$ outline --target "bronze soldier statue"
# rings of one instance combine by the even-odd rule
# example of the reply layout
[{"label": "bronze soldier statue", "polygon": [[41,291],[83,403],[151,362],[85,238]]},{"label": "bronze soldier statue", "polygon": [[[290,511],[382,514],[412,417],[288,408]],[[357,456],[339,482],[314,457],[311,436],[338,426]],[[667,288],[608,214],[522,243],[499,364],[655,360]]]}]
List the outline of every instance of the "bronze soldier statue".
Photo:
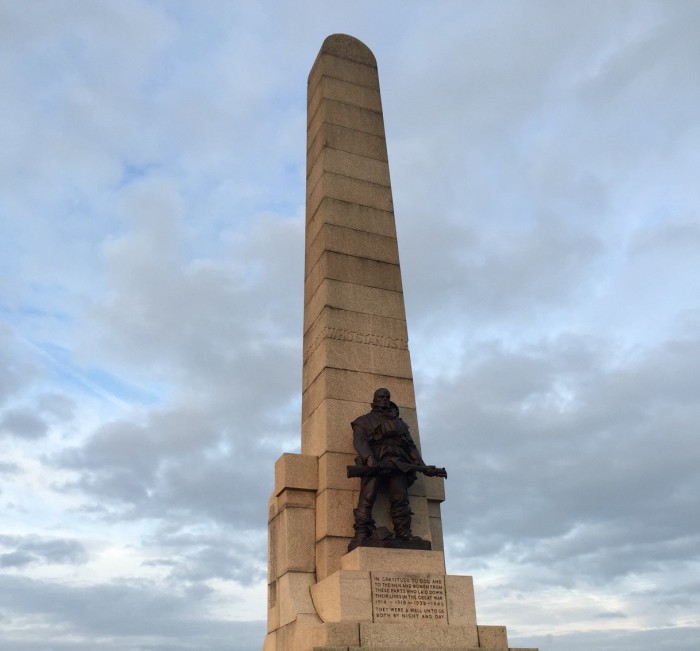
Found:
[{"label": "bronze soldier statue", "polygon": [[[415,482],[417,471],[427,475],[447,477],[444,469],[426,465],[411,436],[407,424],[400,418],[398,406],[390,400],[390,392],[383,387],[375,391],[370,412],[352,421],[353,443],[358,454],[355,466],[348,466],[348,476],[361,476],[361,485],[357,508],[353,511],[355,535],[348,547],[349,551],[359,546],[408,546],[430,550],[430,543],[411,533],[411,513],[407,488]],[[385,545],[374,536],[376,528],[372,515],[372,509],[381,486],[386,486],[390,503],[390,513],[394,530],[393,539]]]}]

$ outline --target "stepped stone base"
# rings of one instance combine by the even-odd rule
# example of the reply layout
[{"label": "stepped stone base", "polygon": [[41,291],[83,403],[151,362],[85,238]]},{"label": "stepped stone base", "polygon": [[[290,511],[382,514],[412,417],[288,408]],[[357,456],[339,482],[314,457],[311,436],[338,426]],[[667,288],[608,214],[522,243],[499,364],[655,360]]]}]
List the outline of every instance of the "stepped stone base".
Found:
[{"label": "stepped stone base", "polygon": [[340,558],[340,569],[317,582],[299,584],[296,594],[288,596],[295,602],[309,604],[294,619],[267,633],[263,651],[457,651],[474,651],[488,649],[495,651],[536,651],[509,648],[506,627],[477,625],[472,577],[445,574],[444,553],[435,551],[401,550],[360,547]]}]

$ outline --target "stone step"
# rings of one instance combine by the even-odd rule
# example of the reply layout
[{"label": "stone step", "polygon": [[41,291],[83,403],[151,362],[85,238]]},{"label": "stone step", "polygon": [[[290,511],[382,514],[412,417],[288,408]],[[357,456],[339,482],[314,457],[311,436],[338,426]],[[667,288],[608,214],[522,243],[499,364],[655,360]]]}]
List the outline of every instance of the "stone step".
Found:
[{"label": "stone step", "polygon": [[[484,651],[484,647],[466,647],[462,646],[456,647],[427,647],[423,646],[419,647],[362,647],[352,646],[344,647],[313,647],[313,651]],[[492,647],[489,651],[538,651],[538,649],[534,648]]]},{"label": "stone step", "polygon": [[[423,646],[417,647],[360,647],[352,646],[350,647],[314,647],[312,651],[485,651],[481,648],[460,646],[458,647],[427,647]],[[500,649],[493,649],[490,651],[522,651],[520,650],[510,650],[504,648]]]},{"label": "stone step", "polygon": [[[400,651],[484,651],[484,649],[473,647],[465,647],[461,646],[457,647],[375,647],[359,647],[354,646],[350,647],[314,647],[312,651]],[[494,649],[490,651],[517,651],[504,649]]]}]

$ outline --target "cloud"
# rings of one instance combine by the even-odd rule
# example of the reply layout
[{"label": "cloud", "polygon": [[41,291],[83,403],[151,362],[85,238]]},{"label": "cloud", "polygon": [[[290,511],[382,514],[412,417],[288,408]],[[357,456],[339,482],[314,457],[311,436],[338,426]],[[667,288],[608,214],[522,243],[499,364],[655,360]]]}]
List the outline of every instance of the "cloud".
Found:
[{"label": "cloud", "polygon": [[[151,181],[129,189],[126,211],[134,226],[125,235],[107,242],[105,251],[111,290],[106,299],[95,304],[93,312],[102,341],[86,340],[84,354],[91,358],[114,362],[126,359],[142,364],[147,360],[153,364],[170,358],[177,362],[164,369],[152,368],[180,381],[186,375],[193,378],[192,386],[199,384],[201,377],[223,383],[240,369],[238,356],[274,354],[283,358],[299,347],[285,339],[292,319],[301,319],[299,307],[289,299],[269,301],[267,288],[273,286],[282,296],[291,283],[289,270],[302,264],[301,225],[298,219],[260,218],[252,229],[242,233],[233,231],[221,233],[215,256],[200,258],[185,254],[187,226],[181,217],[187,208],[170,182]],[[231,342],[258,340],[248,351]],[[262,253],[274,261],[269,265],[261,265]],[[271,389],[277,382],[276,375],[267,377]]]},{"label": "cloud", "polygon": [[0,566],[17,568],[32,564],[81,564],[86,562],[87,554],[82,544],[78,540],[64,539],[53,539],[43,538],[35,535],[21,536],[15,536],[1,535],[0,540],[0,547],[12,550],[0,553]]},{"label": "cloud", "polygon": [[612,630],[604,633],[596,632],[586,632],[557,636],[544,636],[520,638],[518,643],[547,648],[565,648],[574,651],[585,651],[592,648],[602,651],[636,651],[641,648],[672,648],[681,651],[691,651],[696,648],[700,629],[696,627],[675,627],[644,631]]},{"label": "cloud", "polygon": [[72,419],[74,402],[70,397],[56,393],[40,394],[35,401],[35,406],[18,406],[5,409],[0,415],[0,432],[8,436],[31,440],[36,440],[46,436],[49,431],[50,423],[63,423]]},{"label": "cloud", "polygon": [[265,535],[257,529],[244,527],[243,523],[239,521],[226,525],[220,522],[214,527],[193,527],[192,518],[183,517],[179,526],[172,520],[158,528],[149,542],[154,544],[161,550],[162,556],[149,561],[148,565],[161,566],[170,568],[169,576],[176,582],[202,582],[214,579],[233,581],[241,585],[251,585],[266,578],[266,565],[261,562],[259,553],[260,545],[265,545]]},{"label": "cloud", "polygon": [[37,400],[37,405],[40,411],[60,421],[69,421],[73,419],[76,405],[73,399],[66,395],[57,393],[47,393],[40,396]]},{"label": "cloud", "polygon": [[[610,359],[611,343],[571,337],[543,342],[527,350],[511,351],[494,348],[473,360],[465,359],[464,374],[433,389],[440,399],[428,397],[428,409],[423,411],[424,426],[440,433],[440,444],[430,455],[452,459],[452,475],[468,478],[465,484],[449,494],[444,515],[453,550],[460,558],[495,558],[499,553],[515,562],[546,565],[552,573],[540,580],[608,582],[617,576],[655,571],[671,564],[693,562],[700,538],[689,518],[694,495],[700,487],[695,469],[698,462],[694,444],[698,407],[694,373],[700,340],[673,341],[627,358],[617,349],[618,361]],[[445,414],[459,414],[459,419],[446,419]]]},{"label": "cloud", "polygon": [[20,468],[17,464],[8,462],[0,462],[0,474],[11,475],[21,472]]},{"label": "cloud", "polygon": [[212,425],[212,416],[203,410],[191,411],[178,410],[155,417],[149,427],[144,428],[128,423],[113,423],[100,428],[83,447],[67,451],[54,461],[59,467],[80,470],[80,479],[77,484],[70,483],[64,486],[64,490],[80,489],[100,500],[122,506],[130,517],[176,517],[178,513],[190,513],[197,518],[211,518],[244,527],[260,520],[256,505],[264,502],[271,487],[270,482],[260,481],[256,465],[251,465],[250,461],[274,463],[276,451],[263,437],[266,432],[255,433],[262,424],[252,427],[247,437],[237,431],[221,432],[219,424]]},{"label": "cloud", "polygon": [[41,418],[34,414],[32,410],[27,408],[7,409],[0,420],[0,431],[8,435],[29,439],[35,439],[40,438],[46,434],[48,428],[46,422]]},{"label": "cloud", "polygon": [[[495,241],[476,235],[474,229],[455,224],[444,225],[442,232],[436,232],[426,214],[411,234],[408,250],[414,261],[407,275],[411,290],[407,292],[409,305],[429,304],[430,311],[415,315],[417,329],[428,326],[460,332],[462,328],[454,328],[447,315],[461,313],[469,315],[470,324],[481,325],[508,318],[531,319],[546,310],[561,308],[590,294],[591,275],[605,250],[598,238],[577,226],[563,223],[544,217],[539,218],[525,231],[506,231]],[[429,252],[419,245],[427,237],[435,244]]]},{"label": "cloud", "polygon": [[[151,649],[195,649],[205,645],[213,650],[228,648],[244,650],[263,636],[264,628],[259,622],[242,622],[206,617],[207,594],[196,592],[166,590],[145,581],[137,582],[122,581],[88,586],[74,586],[52,582],[0,575],[0,606],[6,617],[21,614],[25,622],[29,621],[46,635],[51,636],[53,645],[65,644],[67,648],[88,648],[95,635],[106,642],[109,648],[124,648],[124,644]],[[12,651],[32,649],[34,642],[14,620],[5,621],[9,624],[5,629],[6,648]]]},{"label": "cloud", "polygon": [[22,351],[22,342],[8,325],[0,322],[0,405],[6,403],[9,398],[17,394],[32,384],[41,374],[39,366]]}]

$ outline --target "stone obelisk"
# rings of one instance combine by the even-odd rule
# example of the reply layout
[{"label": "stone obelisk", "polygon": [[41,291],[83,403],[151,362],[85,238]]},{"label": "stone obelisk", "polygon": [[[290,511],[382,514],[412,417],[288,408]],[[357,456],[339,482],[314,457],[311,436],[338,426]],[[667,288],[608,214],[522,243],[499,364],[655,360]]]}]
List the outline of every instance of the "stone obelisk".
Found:
[{"label": "stone obelisk", "polygon": [[[350,422],[367,411],[374,390],[382,386],[388,388],[419,448],[420,442],[411,366],[383,118],[375,56],[363,43],[345,34],[326,38],[308,78],[307,174],[301,454],[283,454],[275,466],[275,487],[269,505],[268,633],[264,651],[311,651],[315,649],[403,648],[508,649],[504,627],[477,627],[471,577],[445,575],[440,504],[445,498],[442,478],[421,476],[410,489],[413,533],[432,542],[432,551],[376,549],[362,546],[348,554],[360,479],[347,477],[346,467],[355,461]],[[390,525],[387,502],[380,497],[373,511],[378,525]]]},{"label": "stone obelisk", "polygon": [[[420,446],[388,162],[376,61],[370,50],[351,37],[335,36],[326,40],[310,73],[308,87],[307,205],[302,416],[302,453],[319,457],[316,540],[316,573],[319,580],[338,569],[339,557],[346,553],[349,539],[353,536],[352,511],[357,501],[358,479],[347,479],[345,469],[356,457],[348,424],[365,411],[375,388],[387,387]],[[413,533],[433,541],[433,549],[443,549],[439,505],[443,498],[442,479],[420,479],[412,488]],[[387,508],[379,503],[375,518],[386,525]]]}]

